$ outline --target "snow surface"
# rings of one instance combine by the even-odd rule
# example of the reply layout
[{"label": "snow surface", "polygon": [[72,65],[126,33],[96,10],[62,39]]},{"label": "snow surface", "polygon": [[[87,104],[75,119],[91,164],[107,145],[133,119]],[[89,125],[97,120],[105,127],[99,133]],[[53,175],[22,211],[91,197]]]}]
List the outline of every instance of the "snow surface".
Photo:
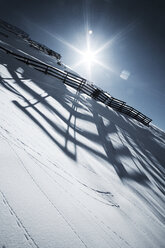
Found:
[{"label": "snow surface", "polygon": [[[7,248],[23,248],[28,247],[51,248],[71,248],[84,247],[93,248],[97,247],[102,248],[118,247],[147,248],[164,247],[165,201],[164,195],[165,135],[163,131],[152,125],[149,128],[125,115],[115,111],[76,91],[64,85],[61,81],[37,71],[27,65],[20,62],[0,51],[0,172],[0,247]],[[10,47],[13,51],[18,50],[55,66],[57,61],[50,57],[29,47],[27,43],[10,34],[9,38],[0,37],[2,45]]]}]

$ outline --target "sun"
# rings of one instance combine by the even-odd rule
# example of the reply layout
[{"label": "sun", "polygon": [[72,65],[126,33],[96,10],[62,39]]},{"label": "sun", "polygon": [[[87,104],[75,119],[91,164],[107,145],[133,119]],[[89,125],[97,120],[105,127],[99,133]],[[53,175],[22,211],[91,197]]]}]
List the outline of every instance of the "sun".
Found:
[{"label": "sun", "polygon": [[[109,40],[102,44],[98,47],[96,49],[95,51],[91,51],[91,47],[96,47],[92,42],[96,39],[94,30],[88,28],[88,20],[86,20],[86,26],[85,24],[86,32],[84,36],[84,43],[83,48],[84,50],[84,44],[87,50],[85,51],[80,48],[74,45],[63,38],[57,34],[53,34],[47,30],[44,29],[40,27],[39,28],[43,30],[46,34],[50,35],[64,45],[70,49],[72,49],[78,55],[77,62],[69,66],[71,67],[73,71],[79,67],[80,69],[82,66],[83,70],[85,67],[87,72],[87,78],[89,74],[89,79],[91,79],[92,71],[95,65],[117,75],[118,75],[118,71],[117,71],[113,68],[105,63],[101,58],[103,58],[103,56],[99,56],[99,54],[103,53],[105,49],[112,47],[113,43],[117,42],[116,41],[121,39],[129,32],[135,27],[136,21],[135,23],[131,23],[129,24],[109,39]],[[126,74],[130,74],[129,72]],[[119,77],[123,78],[122,76]]]},{"label": "sun", "polygon": [[91,65],[95,60],[95,56],[94,52],[93,52],[89,50],[87,50],[87,51],[83,53],[83,58],[84,62]]}]

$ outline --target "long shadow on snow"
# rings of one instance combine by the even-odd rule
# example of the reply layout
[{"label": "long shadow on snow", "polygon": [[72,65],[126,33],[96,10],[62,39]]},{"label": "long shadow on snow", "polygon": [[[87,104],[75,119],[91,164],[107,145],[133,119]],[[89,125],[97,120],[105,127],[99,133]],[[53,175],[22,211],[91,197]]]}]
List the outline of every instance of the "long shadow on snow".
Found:
[{"label": "long shadow on snow", "polygon": [[[23,83],[22,79],[28,79],[32,69],[22,63],[22,67],[24,70],[23,78],[20,79],[15,72],[20,65],[20,64],[13,59],[14,63],[3,60],[7,64],[7,68],[15,82],[15,84],[6,82],[4,77],[1,79],[1,83],[6,89],[22,98],[27,105],[24,107],[18,102],[14,101],[14,104],[20,109],[67,155],[75,161],[77,158],[77,146],[81,147],[96,156],[109,162],[114,168],[117,174],[123,182],[130,181],[130,179],[139,183],[144,186],[147,186],[154,191],[156,198],[160,196],[158,192],[152,188],[153,182],[159,190],[163,193],[164,183],[164,155],[164,146],[159,147],[159,141],[162,141],[161,133],[158,137],[157,133],[153,134],[149,128],[145,127],[141,124],[132,123],[132,120],[124,115],[121,115],[115,111],[109,111],[104,107],[96,102],[92,99],[87,102],[77,93],[76,95],[70,92],[62,83],[56,82],[57,87],[54,87],[54,83],[48,85],[43,80],[41,81],[40,77],[41,73],[46,82],[46,76],[40,72],[33,73],[33,82],[43,90],[46,92],[46,96],[43,97],[30,88],[30,87]],[[28,111],[28,108],[31,108],[45,120],[55,131],[65,138],[65,145],[60,144],[57,140],[40,122],[37,118]],[[66,131],[58,126],[55,122],[50,119],[36,106],[40,102],[45,108],[63,121],[67,126]],[[76,120],[78,118],[95,124],[98,131],[98,135],[91,132],[80,129],[76,126]],[[76,133],[77,133],[90,140],[97,143],[101,143],[105,151],[105,154],[94,150],[93,148],[76,139]],[[68,119],[46,100],[51,97],[61,104],[70,114]],[[122,161],[122,157],[128,158],[137,169],[132,172],[127,171],[127,165]],[[120,140],[120,145],[115,148],[111,139],[107,140],[106,137],[113,134],[117,134]],[[18,90],[16,86],[28,93],[37,101],[33,104]],[[154,200],[150,207],[161,219],[162,217],[157,205]],[[78,113],[76,108],[86,109],[92,113],[93,117],[86,114]],[[144,195],[138,190],[137,194],[149,204],[149,197]],[[74,152],[70,152],[68,149],[68,142],[74,143]],[[103,118],[107,118],[110,122],[108,126],[104,126]],[[74,136],[70,135],[69,130],[71,127],[74,132]],[[124,140],[120,139],[119,132],[123,134]],[[54,90],[58,91],[58,85],[60,89],[58,94]],[[139,163],[138,164],[134,161],[135,157]],[[70,122],[73,117],[74,119],[74,123]],[[153,141],[155,137],[158,142]],[[139,164],[142,166],[139,169]],[[130,186],[134,189],[133,185]]]},{"label": "long shadow on snow", "polygon": [[[109,133],[118,133],[118,128],[126,133],[124,135],[126,141],[139,158],[140,163],[145,160],[146,152],[143,148],[143,154],[138,153],[141,148],[136,134],[144,132],[144,135],[149,137],[149,141],[145,142],[144,147],[148,147],[148,143],[155,144],[151,138],[153,136],[148,128],[141,127],[142,124],[138,125],[132,125],[132,122],[122,115],[119,122],[117,111],[116,113],[108,111],[101,105],[92,100],[88,107],[93,114],[93,118],[85,114],[80,114],[76,112],[77,108],[82,108],[83,99],[77,95],[76,96],[67,90],[67,89],[63,84],[59,84],[62,89],[59,93],[59,97],[54,92],[53,85],[48,85],[35,78],[34,77],[35,83],[47,93],[47,97],[43,97],[34,91],[28,86],[22,82],[22,81],[15,72],[20,64],[15,63],[8,65],[8,69],[13,78],[18,86],[31,95],[36,101],[35,103],[31,104],[22,94],[11,85],[2,80],[2,85],[9,90],[22,97],[27,104],[26,108],[22,106],[17,102],[14,102],[16,106],[20,108],[25,114],[41,128],[50,139],[54,142],[70,157],[75,160],[77,159],[77,151],[76,146],[80,146],[88,151],[109,162],[113,165],[116,172],[121,179],[131,179],[146,185],[147,179],[145,172],[150,173],[150,176],[160,184],[159,179],[162,172],[162,168],[158,171],[150,166],[151,170],[147,168],[148,164],[146,160],[147,165],[143,163],[142,166],[145,171],[141,171],[132,173],[128,173],[124,165],[120,162],[119,154],[132,159],[134,157],[126,145],[118,148],[119,149],[115,149],[111,140],[107,141],[105,136]],[[35,117],[28,110],[28,108],[33,108],[49,125],[53,127],[55,131],[65,138],[65,146],[62,146]],[[47,109],[59,117],[67,126],[66,132],[58,126],[36,107],[37,103],[42,103]],[[76,139],[76,133],[78,133],[94,142],[101,142],[105,150],[106,156],[102,153],[96,151],[90,147]],[[98,131],[98,135],[92,133],[78,128],[76,126],[76,118],[80,118],[95,124]],[[67,119],[60,113],[45,99],[50,96],[60,103],[70,114],[69,118]],[[106,118],[114,120],[108,128],[104,126],[102,119],[99,115],[102,115]],[[73,153],[68,150],[67,145],[69,141],[74,143],[75,151]],[[28,78],[26,71],[34,70],[25,65],[21,67],[25,68],[24,78],[22,79]],[[71,127],[74,131],[74,138],[69,134],[69,130]],[[135,144],[132,144],[128,137],[133,137]],[[74,117],[74,124],[71,123],[71,118]],[[68,105],[72,102],[72,106]],[[157,178],[154,174],[157,173]],[[155,170],[153,174],[152,170]]]},{"label": "long shadow on snow", "polygon": [[[3,85],[6,89],[6,85],[8,85],[8,89],[12,87],[14,93],[22,97],[22,98],[27,104],[26,108],[20,105],[17,101],[13,101],[16,106],[20,109],[38,125],[52,141],[56,143],[59,147],[61,149],[69,156],[76,161],[77,154],[76,156],[76,147],[77,145],[83,148],[104,159],[106,159],[105,155],[101,153],[96,151],[90,147],[83,143],[77,140],[76,139],[75,134],[73,138],[69,133],[69,127],[74,128],[74,133],[77,132],[86,137],[96,141],[97,140],[97,136],[89,132],[85,132],[81,130],[76,128],[75,122],[73,126],[70,121],[72,116],[76,118],[80,118],[80,114],[77,114],[76,109],[77,107],[82,108],[82,104],[80,105],[77,100],[74,94],[70,93],[63,84],[61,84],[63,87],[62,92],[65,92],[63,97],[60,91],[60,97],[58,99],[57,94],[53,94],[54,91],[50,88],[46,87],[46,84],[35,81],[36,84],[44,90],[47,94],[46,99],[49,96],[53,97],[56,100],[59,100],[60,104],[70,113],[69,119],[68,120],[60,113],[43,97],[34,91],[28,86],[21,81],[29,78],[25,75],[20,79],[15,72],[19,66],[14,63],[12,67],[8,66],[9,73],[10,73],[16,84],[26,92],[32,96],[37,101],[33,104],[31,104],[28,99],[23,96],[18,90],[15,90],[14,86],[15,85],[9,87],[9,83],[4,82],[3,78]],[[48,124],[54,128],[56,132],[65,137],[65,146],[62,146],[35,117],[26,109],[33,108]],[[58,126],[43,113],[34,105],[39,104],[37,103],[42,103],[45,107],[55,114],[60,118],[67,124],[67,128],[66,132]],[[70,152],[67,148],[68,141],[74,143],[75,153]],[[91,119],[82,114],[81,118],[91,122]],[[66,103],[71,102],[74,97],[74,100],[71,107]]]},{"label": "long shadow on snow", "polygon": [[[164,162],[162,165],[161,163],[164,152],[162,151],[161,157],[160,161],[156,160],[153,156],[152,152],[158,144],[153,141],[153,134],[149,128],[145,127],[138,123],[133,125],[131,124],[131,120],[127,117],[123,117],[123,119],[118,117],[119,113],[115,112],[113,114],[106,111],[104,107],[91,100],[93,103],[93,114],[97,128],[99,136],[109,161],[113,166],[116,172],[123,182],[127,184],[133,191],[135,193],[143,200],[162,223],[165,223],[164,217],[162,214],[164,207]],[[130,159],[132,165],[138,169],[132,173],[127,171],[127,165],[122,160],[123,156]],[[120,140],[120,146],[114,147],[111,139],[107,139],[105,138],[114,134],[117,134]],[[148,186],[145,194],[137,187],[133,184],[131,184],[130,179],[139,183],[144,186]],[[103,121],[103,117],[110,121],[108,125],[105,125]],[[123,134],[122,138],[119,136]]]},{"label": "long shadow on snow", "polygon": [[106,154],[109,162],[114,168],[117,174],[120,178],[121,180],[126,179],[131,179],[140,183],[143,184],[147,185],[146,183],[148,180],[144,173],[139,172],[135,172],[129,173],[125,168],[123,164],[120,160],[120,157],[124,157],[123,156],[127,157],[132,158],[132,155],[130,151],[127,146],[122,146],[114,147],[112,140],[110,139],[107,140],[108,135],[114,134],[118,133],[117,126],[116,128],[115,122],[111,121],[109,125],[105,126],[102,117],[108,118],[111,117],[112,118],[113,116],[107,116],[107,112],[106,115],[101,115],[106,111],[103,111],[103,108],[100,112],[98,109],[97,103],[93,101],[93,115],[95,123],[97,127],[99,137]]}]

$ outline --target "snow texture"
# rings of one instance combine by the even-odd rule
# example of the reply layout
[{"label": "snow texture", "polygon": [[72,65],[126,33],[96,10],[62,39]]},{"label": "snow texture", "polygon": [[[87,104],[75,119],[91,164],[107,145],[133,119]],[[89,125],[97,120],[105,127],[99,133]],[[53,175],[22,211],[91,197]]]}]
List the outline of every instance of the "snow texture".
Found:
[{"label": "snow texture", "polygon": [[[136,248],[143,247],[147,248],[164,247],[164,238],[165,210],[164,201],[165,133],[153,125],[147,127],[125,115],[121,114],[66,86],[59,80],[35,70],[29,66],[20,62],[0,50],[0,172],[0,248],[25,248],[29,247],[40,248],[73,248],[82,247],[93,248],[97,247],[102,248]],[[5,37],[0,34],[1,44],[15,51],[31,56],[62,69],[55,59],[30,47],[27,43],[11,34]]]}]

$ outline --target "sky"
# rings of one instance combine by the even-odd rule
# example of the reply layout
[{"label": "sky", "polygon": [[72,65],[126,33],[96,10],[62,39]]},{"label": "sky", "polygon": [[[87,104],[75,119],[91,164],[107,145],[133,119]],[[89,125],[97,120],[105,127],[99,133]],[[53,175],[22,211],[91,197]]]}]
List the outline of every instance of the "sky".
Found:
[{"label": "sky", "polygon": [[[165,10],[164,1],[134,0],[69,0],[39,1],[35,0],[23,1],[0,0],[0,18],[8,22],[21,28],[25,31],[30,34],[31,38],[44,44],[62,55],[62,62],[115,97],[125,101],[132,106],[153,119],[153,123],[165,131],[165,119],[164,115],[165,97],[165,84],[164,80],[165,62],[165,45]],[[83,55],[88,51],[92,57],[95,52],[95,58],[89,63],[88,59]]]}]

